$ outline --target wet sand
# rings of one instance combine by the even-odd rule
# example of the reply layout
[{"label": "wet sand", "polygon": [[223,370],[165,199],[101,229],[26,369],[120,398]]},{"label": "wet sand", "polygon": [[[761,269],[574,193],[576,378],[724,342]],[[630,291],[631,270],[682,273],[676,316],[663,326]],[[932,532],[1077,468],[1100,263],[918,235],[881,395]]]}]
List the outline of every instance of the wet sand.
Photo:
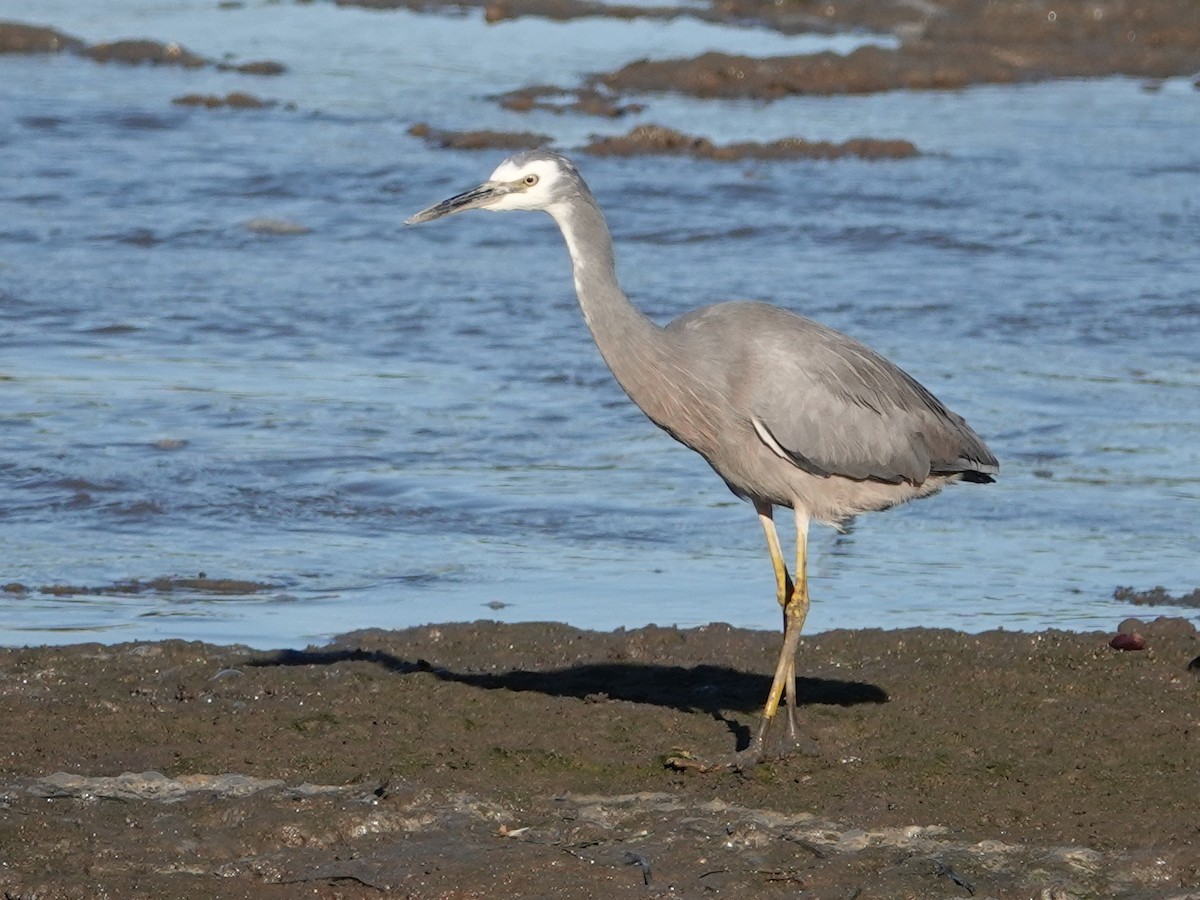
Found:
[{"label": "wet sand", "polygon": [[1200,634],[1182,618],[1123,624],[1145,649],[1115,650],[1110,633],[965,634],[942,630],[832,632],[807,638],[801,647],[803,752],[741,773],[680,771],[663,765],[672,753],[722,759],[746,743],[768,684],[779,637],[721,626],[594,633],[554,624],[460,624],[355,634],[307,651],[268,652],[176,642],[0,650],[0,716],[7,737],[0,781],[0,884],[10,897],[546,897],[697,896],[1174,898],[1200,896],[1200,829],[1196,819]]}]

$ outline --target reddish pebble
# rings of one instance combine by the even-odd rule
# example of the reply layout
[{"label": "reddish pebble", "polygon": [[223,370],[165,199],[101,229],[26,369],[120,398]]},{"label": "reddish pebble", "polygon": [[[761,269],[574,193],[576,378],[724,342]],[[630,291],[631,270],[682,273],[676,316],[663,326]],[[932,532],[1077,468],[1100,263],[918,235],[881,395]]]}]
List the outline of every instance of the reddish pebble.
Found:
[{"label": "reddish pebble", "polygon": [[1112,648],[1124,651],[1136,651],[1145,649],[1145,640],[1141,634],[1136,633],[1119,633],[1113,637],[1109,643]]}]

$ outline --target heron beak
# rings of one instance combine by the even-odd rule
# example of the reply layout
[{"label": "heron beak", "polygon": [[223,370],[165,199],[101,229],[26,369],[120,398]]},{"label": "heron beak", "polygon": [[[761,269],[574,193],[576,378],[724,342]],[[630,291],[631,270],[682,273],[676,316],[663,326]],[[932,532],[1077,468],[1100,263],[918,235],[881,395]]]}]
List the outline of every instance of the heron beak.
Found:
[{"label": "heron beak", "polygon": [[471,209],[485,207],[509,192],[511,188],[507,185],[495,182],[487,182],[477,187],[454,196],[413,215],[405,221],[405,225],[417,225],[455,213]]}]

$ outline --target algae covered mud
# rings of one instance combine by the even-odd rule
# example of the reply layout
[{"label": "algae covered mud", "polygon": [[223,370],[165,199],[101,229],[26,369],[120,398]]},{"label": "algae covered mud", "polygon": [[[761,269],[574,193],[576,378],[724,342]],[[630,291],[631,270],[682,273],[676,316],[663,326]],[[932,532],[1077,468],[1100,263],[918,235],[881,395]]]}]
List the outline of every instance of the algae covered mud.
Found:
[{"label": "algae covered mud", "polygon": [[188,642],[0,650],[0,718],[5,724],[5,760],[0,777],[0,889],[17,898],[274,898],[703,897],[932,898],[1194,900],[1200,881],[1200,848],[1195,821],[1196,675],[1187,666],[1200,652],[1197,631],[1182,619],[1135,624],[1146,645],[1140,653],[1113,650],[1105,633],[962,633],[925,629],[828,633],[802,642],[802,720],[807,752],[743,774],[701,775],[664,769],[661,756],[684,749],[709,756],[728,752],[752,730],[778,648],[775,635],[716,626],[690,630],[654,628],[603,634],[556,625],[453,625],[355,634],[307,651],[262,652]]},{"label": "algae covered mud", "polygon": [[1196,586],[1200,240],[1196,10],[1193,3],[1090,3],[1087,15],[1026,4],[740,4],[634,7],[509,2],[445,13],[323,4],[39,3],[34,23],[25,4],[0,0],[0,18],[19,22],[0,36],[0,392],[5,454],[0,466],[3,644],[182,637],[274,647],[299,646],[349,628],[478,618],[551,619],[593,628],[716,621],[775,630],[772,578],[754,519],[702,465],[647,425],[613,385],[579,320],[559,239],[545,225],[481,216],[448,230],[404,232],[405,215],[489,173],[510,145],[546,139],[577,157],[613,224],[624,283],[635,301],[660,321],[706,301],[748,296],[772,300],[858,336],[899,363],[970,419],[1004,462],[1001,484],[866,519],[847,533],[813,535],[814,630],[861,625],[1107,629],[1135,610],[1117,587],[1179,596]]}]

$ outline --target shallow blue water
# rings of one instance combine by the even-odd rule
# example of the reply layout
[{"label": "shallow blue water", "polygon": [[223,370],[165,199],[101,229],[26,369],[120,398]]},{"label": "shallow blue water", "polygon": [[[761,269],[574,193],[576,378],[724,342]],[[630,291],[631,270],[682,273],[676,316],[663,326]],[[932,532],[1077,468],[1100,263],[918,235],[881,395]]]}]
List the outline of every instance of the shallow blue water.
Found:
[{"label": "shallow blue water", "polygon": [[[191,0],[71,4],[46,0],[36,19],[93,41],[139,36],[178,42],[210,58],[278,59],[290,67],[281,79],[98,64],[71,57],[0,57],[0,583],[94,587],[167,575],[249,579],[278,586],[250,598],[168,594],[0,595],[0,644],[180,637],[275,646],[302,645],[351,628],[467,619],[558,620],[594,628],[713,621],[777,628],[772,576],[752,510],[731,496],[704,463],[652,427],[612,383],[578,315],[562,242],[545,217],[473,215],[405,230],[406,215],[486,177],[504,154],[434,151],[405,133],[410,124],[548,132],[564,150],[646,120],[724,140],[904,136],[926,153],[916,161],[723,164],[660,158],[578,160],[613,225],[626,290],[660,322],[700,303],[739,296],[771,299],[860,337],[904,366],[971,422],[1003,461],[998,485],[955,487],[937,498],[812,535],[813,627],[1108,628],[1139,610],[1110,599],[1115,585],[1189,590],[1200,583],[1200,191],[1200,94],[1183,78],[1154,89],[1123,79],[854,98],[800,98],[768,104],[648,97],[643,115],[615,121],[502,111],[490,96],[539,81],[563,84],[642,56],[685,56],[711,49],[762,54],[819,50],[827,42],[688,22],[514,21],[257,3],[229,11]],[[196,110],[170,104],[181,93],[233,90],[293,104],[262,111]],[[302,225],[308,233],[281,236],[247,225],[263,217]],[[0,0],[0,18],[28,19],[27,4]],[[836,39],[840,51],[870,37]]]}]

